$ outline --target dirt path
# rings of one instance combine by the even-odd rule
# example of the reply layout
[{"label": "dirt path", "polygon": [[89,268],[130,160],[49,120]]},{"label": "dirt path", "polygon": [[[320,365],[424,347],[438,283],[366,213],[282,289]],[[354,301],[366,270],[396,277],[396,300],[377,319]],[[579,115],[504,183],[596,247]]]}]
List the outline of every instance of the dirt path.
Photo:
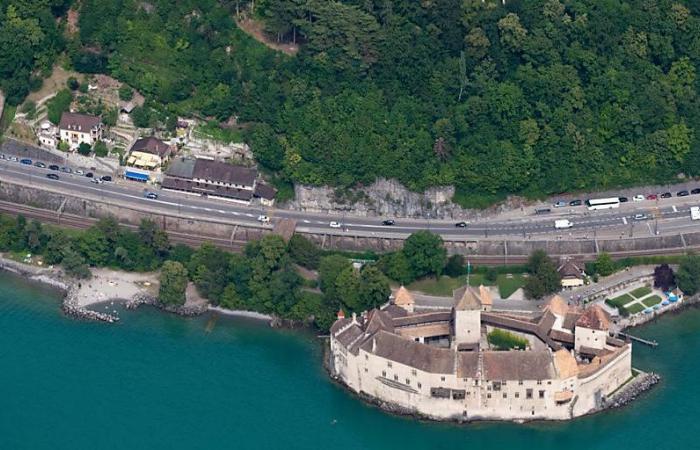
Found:
[{"label": "dirt path", "polygon": [[290,56],[294,56],[298,52],[299,48],[298,45],[291,43],[277,43],[269,39],[264,32],[262,23],[249,18],[236,19],[238,27],[253,38],[259,42],[274,50],[282,52]]}]

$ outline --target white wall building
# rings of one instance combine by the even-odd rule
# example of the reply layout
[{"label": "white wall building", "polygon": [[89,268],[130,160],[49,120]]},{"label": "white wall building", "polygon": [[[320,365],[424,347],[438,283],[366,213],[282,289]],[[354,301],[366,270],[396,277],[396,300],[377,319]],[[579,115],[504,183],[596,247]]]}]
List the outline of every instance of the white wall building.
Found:
[{"label": "white wall building", "polygon": [[59,125],[59,136],[60,140],[67,143],[72,151],[77,149],[82,142],[92,146],[99,140],[103,139],[103,126],[99,117],[76,113],[64,112],[61,117]]},{"label": "white wall building", "polygon": [[[631,345],[606,336],[606,343],[592,355],[574,351],[575,333],[588,333],[589,318],[586,312],[568,308],[559,298],[536,319],[483,311],[480,301],[484,294],[468,288],[467,306],[462,301],[465,291],[452,312],[415,312],[412,300],[406,292],[400,291],[396,298],[401,304],[392,304],[381,310],[373,310],[360,317],[345,318],[341,313],[332,327],[330,337],[331,373],[352,390],[389,405],[397,412],[412,413],[439,420],[473,420],[477,419],[510,420],[546,419],[561,420],[583,415],[601,407],[603,399],[631,378]],[[478,315],[481,325],[528,334],[542,344],[523,351],[496,351],[482,340],[475,343],[471,336],[462,334],[460,330],[472,329],[472,315]],[[470,312],[468,320],[462,321],[460,315]]]}]

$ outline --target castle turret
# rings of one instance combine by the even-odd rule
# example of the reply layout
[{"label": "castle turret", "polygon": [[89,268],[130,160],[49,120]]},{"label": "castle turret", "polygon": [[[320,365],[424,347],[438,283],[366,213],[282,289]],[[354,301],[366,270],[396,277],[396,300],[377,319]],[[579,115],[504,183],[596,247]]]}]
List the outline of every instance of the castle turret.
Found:
[{"label": "castle turret", "polygon": [[410,313],[414,312],[415,301],[413,297],[407,289],[402,285],[396,292],[392,303],[395,305],[400,307]]}]

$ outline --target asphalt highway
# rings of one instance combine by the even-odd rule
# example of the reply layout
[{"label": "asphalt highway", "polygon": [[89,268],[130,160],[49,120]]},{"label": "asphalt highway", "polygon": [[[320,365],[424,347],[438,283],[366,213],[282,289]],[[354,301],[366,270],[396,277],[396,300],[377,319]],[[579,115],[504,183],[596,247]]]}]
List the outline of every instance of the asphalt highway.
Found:
[{"label": "asphalt highway", "polygon": [[[689,206],[700,205],[700,194],[686,197],[622,203],[620,208],[601,211],[589,211],[585,206],[553,208],[551,214],[535,215],[533,208],[501,217],[473,220],[464,228],[455,227],[456,221],[402,218],[394,218],[395,226],[385,226],[381,223],[384,218],[371,218],[349,215],[323,214],[272,208],[255,207],[228,201],[157,189],[135,182],[120,180],[98,184],[82,175],[64,173],[0,158],[0,180],[12,181],[59,193],[70,194],[117,204],[161,211],[203,219],[212,218],[242,224],[261,226],[257,219],[259,215],[269,216],[272,222],[284,218],[296,219],[298,228],[313,231],[320,230],[336,234],[355,234],[392,237],[403,236],[422,229],[428,229],[446,237],[462,239],[507,236],[525,239],[553,239],[631,237],[640,237],[700,230],[700,221],[690,221]],[[554,226],[555,219],[569,219],[574,227],[558,231]],[[144,198],[145,191],[158,193],[158,199]],[[341,222],[342,228],[330,228],[330,221]],[[54,181],[45,176],[54,172],[60,178]],[[634,220],[636,214],[645,214],[644,220]]]}]

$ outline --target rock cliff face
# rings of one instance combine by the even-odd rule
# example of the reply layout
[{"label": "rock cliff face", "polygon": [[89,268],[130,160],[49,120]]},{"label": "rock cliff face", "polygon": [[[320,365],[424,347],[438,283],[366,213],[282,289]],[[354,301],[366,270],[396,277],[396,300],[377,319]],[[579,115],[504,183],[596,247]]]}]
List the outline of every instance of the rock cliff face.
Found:
[{"label": "rock cliff face", "polygon": [[353,214],[368,216],[417,217],[432,217],[441,218],[466,216],[468,211],[452,203],[451,199],[454,194],[454,187],[442,187],[432,188],[422,193],[411,192],[395,180],[380,179],[371,185],[361,189],[344,192],[337,191],[330,187],[316,187],[296,185],[295,190],[295,199],[288,204],[289,208],[305,211],[326,212],[336,212],[340,214],[344,211],[353,211]]},{"label": "rock cliff face", "polygon": [[487,210],[475,210],[465,209],[451,201],[455,191],[454,187],[450,186],[430,188],[422,193],[412,192],[395,180],[379,179],[372,184],[363,188],[346,191],[339,191],[331,187],[325,186],[320,187],[299,185],[295,185],[295,199],[282,206],[300,211],[341,213],[352,211],[353,215],[421,218],[456,219],[476,218],[520,207],[522,203],[520,199],[512,198]]}]

